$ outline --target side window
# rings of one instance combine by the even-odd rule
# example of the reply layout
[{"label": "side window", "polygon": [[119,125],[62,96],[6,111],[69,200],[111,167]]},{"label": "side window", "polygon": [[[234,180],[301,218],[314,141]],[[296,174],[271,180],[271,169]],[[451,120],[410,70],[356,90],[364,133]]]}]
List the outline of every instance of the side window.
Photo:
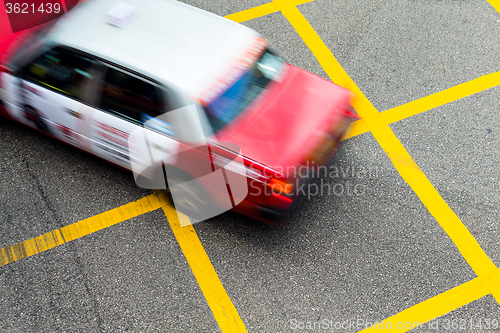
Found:
[{"label": "side window", "polygon": [[108,67],[106,73],[105,78],[101,85],[101,98],[97,103],[98,107],[104,110],[115,114],[128,120],[141,124],[148,119],[155,117],[163,113],[163,105],[160,95],[156,86],[144,80],[113,68]]},{"label": "side window", "polygon": [[91,82],[96,77],[92,69],[93,61],[90,59],[78,54],[62,48],[55,48],[38,57],[32,62],[25,66],[23,70],[22,78],[40,84],[49,89],[55,90],[68,96],[80,100],[84,100],[86,88]]}]

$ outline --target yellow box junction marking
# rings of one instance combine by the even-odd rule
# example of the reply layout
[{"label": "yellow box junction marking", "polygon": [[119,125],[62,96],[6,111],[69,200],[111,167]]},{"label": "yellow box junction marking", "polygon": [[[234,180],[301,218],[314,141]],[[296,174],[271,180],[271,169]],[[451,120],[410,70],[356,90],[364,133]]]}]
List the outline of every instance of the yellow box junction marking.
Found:
[{"label": "yellow box junction marking", "polygon": [[160,202],[156,195],[150,195],[136,201],[111,210],[94,216],[23,242],[4,248],[0,250],[0,267],[13,262],[42,252],[76,239],[80,238],[89,234],[106,228],[129,219],[160,208],[164,203]]},{"label": "yellow box junction marking", "polygon": [[[366,126],[384,150],[399,173],[417,195],[423,204],[434,217],[455,244],[462,255],[479,277],[488,281],[495,276],[497,269],[493,262],[480,247],[477,241],[447,204],[424,174],[418,167],[399,140],[387,124],[380,120],[379,113],[344,70],[310,24],[295,6],[286,0],[273,0],[280,10],[315,56],[322,67],[333,82],[345,87],[355,93],[352,105],[363,120]],[[500,288],[496,287],[488,289],[500,304]],[[422,319],[427,321],[431,319],[426,317]]]},{"label": "yellow box junction marking", "polygon": [[[405,104],[385,111],[378,114],[379,120],[384,123],[392,123],[450,102],[490,88],[500,84],[499,80],[500,72],[496,72],[459,85]],[[62,244],[65,242],[62,238],[60,229],[54,231],[12,246],[0,250],[0,266],[49,249]],[[240,22],[266,15],[274,12],[278,12],[279,9],[273,2],[232,14],[225,17]],[[78,222],[79,226],[70,226],[63,228],[69,240],[75,239],[72,234],[84,236],[85,235],[123,221],[121,218],[106,226],[99,227],[93,226],[83,233],[78,230],[95,218],[101,215],[98,215],[86,220]],[[344,139],[353,137],[370,131],[363,118],[353,124],[354,125]],[[314,0],[302,0],[297,2],[293,5],[298,5],[312,1]],[[496,0],[489,0],[495,7],[500,1]]]},{"label": "yellow box junction marking", "polygon": [[[171,203],[166,197],[164,193],[156,192],[156,193],[136,201],[64,227],[23,242],[0,250],[0,266],[2,266],[47,250],[106,228],[132,218],[162,207],[171,226],[175,236],[209,305],[219,326],[223,332],[247,332],[244,325],[218,277],[196,233],[187,216],[181,213],[176,212]],[[181,224],[186,226],[181,228]]]},{"label": "yellow box junction marking", "polygon": [[[207,302],[210,307],[219,326],[223,332],[247,332],[244,324],[240,318],[236,309],[224,288],[199,239],[194,228],[191,224],[187,216],[175,210],[171,203],[161,206],[178,242]],[[165,194],[161,192],[155,192],[159,197],[163,197],[162,201],[166,201]],[[187,225],[182,228],[181,225]]]},{"label": "yellow box junction marking", "polygon": [[[356,93],[353,105],[362,119],[356,122],[344,139],[370,131],[381,145],[403,178],[408,183],[455,243],[460,251],[479,277],[414,306],[385,320],[384,322],[425,322],[433,319],[489,294],[493,294],[497,301],[500,299],[500,273],[479,246],[474,238],[440,196],[390,129],[389,124],[492,87],[499,84],[499,73],[493,73],[380,113],[370,103],[340,65],[309,23],[295,6],[312,1],[308,0],[288,2],[284,0],[274,0],[273,2],[226,16],[237,22],[242,22],[276,12],[281,11],[311,50],[332,80]],[[0,266],[39,253],[142,214],[162,207],[191,268],[223,332],[246,332],[245,327],[222,285],[192,226],[181,228],[181,225],[190,224],[184,215],[177,213],[171,205],[166,204],[161,195],[150,196],[26,241],[0,250]],[[495,9],[500,10],[500,0],[488,0]]]}]

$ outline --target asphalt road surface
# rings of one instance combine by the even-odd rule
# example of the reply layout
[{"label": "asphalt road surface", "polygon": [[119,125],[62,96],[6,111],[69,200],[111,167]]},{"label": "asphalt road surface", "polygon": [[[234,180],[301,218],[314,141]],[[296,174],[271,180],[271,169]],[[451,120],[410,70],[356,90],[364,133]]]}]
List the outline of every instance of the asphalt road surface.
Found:
[{"label": "asphalt road surface", "polygon": [[[160,206],[134,214],[134,218],[120,218],[119,213],[108,213],[118,222],[82,237],[0,267],[0,332],[236,332],[297,332],[320,331],[357,332],[391,327],[413,332],[500,332],[500,191],[500,93],[500,21],[500,2],[483,0],[401,1],[317,0],[304,3],[280,0],[268,5],[263,1],[189,1],[190,4],[223,16],[265,5],[231,17],[260,32],[289,63],[357,91],[353,108],[362,118],[329,165],[330,173],[313,184],[329,184],[336,192],[311,195],[276,227],[229,212],[193,226],[196,246],[186,241]],[[154,195],[151,191],[138,188],[129,173],[21,125],[1,119],[0,128],[0,250],[71,225],[112,210]]]}]

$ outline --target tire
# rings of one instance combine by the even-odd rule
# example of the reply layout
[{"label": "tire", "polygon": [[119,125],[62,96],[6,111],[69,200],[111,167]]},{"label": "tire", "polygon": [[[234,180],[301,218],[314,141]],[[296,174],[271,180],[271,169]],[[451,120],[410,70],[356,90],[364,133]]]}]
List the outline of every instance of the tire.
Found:
[{"label": "tire", "polygon": [[[199,220],[204,220],[207,216],[207,212],[213,207],[209,196],[205,190],[202,184],[185,173],[177,169],[169,172],[168,176],[165,180],[167,187],[167,191],[172,196],[172,200],[176,209],[192,218]],[[175,193],[172,193],[171,186],[175,186]]]}]

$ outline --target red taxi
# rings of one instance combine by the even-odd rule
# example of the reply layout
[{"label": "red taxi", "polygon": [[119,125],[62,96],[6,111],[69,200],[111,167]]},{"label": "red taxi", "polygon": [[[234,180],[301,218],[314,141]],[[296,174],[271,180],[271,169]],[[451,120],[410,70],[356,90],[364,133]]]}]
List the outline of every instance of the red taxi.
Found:
[{"label": "red taxi", "polygon": [[2,58],[0,84],[3,115],[132,171],[140,186],[152,188],[179,188],[173,198],[177,208],[195,219],[206,219],[230,209],[265,221],[287,210],[300,195],[308,177],[296,171],[325,164],[331,159],[343,134],[356,116],[350,113],[350,91],[284,62],[268,48],[268,44],[257,32],[218,16],[178,2],[169,0],[129,1],[104,0],[87,2],[78,6],[53,23],[10,42]]}]

